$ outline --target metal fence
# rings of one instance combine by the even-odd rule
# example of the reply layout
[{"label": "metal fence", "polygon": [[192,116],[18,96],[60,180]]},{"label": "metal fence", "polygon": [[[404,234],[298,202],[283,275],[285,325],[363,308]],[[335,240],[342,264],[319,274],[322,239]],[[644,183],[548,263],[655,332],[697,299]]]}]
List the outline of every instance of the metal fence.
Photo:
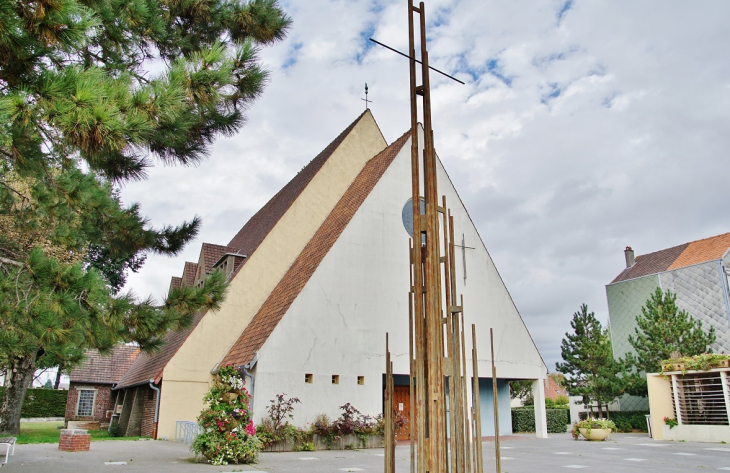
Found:
[{"label": "metal fence", "polygon": [[176,421],[175,434],[175,441],[190,445],[201,432],[202,434],[202,429],[196,422],[188,421]]}]

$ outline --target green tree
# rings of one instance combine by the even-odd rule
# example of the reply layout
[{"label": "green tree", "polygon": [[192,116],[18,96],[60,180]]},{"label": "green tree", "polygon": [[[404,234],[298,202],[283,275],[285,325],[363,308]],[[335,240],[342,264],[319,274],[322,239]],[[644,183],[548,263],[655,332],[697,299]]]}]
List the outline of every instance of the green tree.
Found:
[{"label": "green tree", "polygon": [[597,403],[599,415],[603,415],[603,407],[624,393],[623,372],[623,366],[614,359],[610,335],[608,330],[602,328],[601,324],[596,318],[594,312],[588,312],[587,305],[583,303],[579,311],[574,313],[571,323],[573,333],[566,333],[561,345],[561,354],[564,361],[556,364],[557,371],[565,375],[565,385],[568,391],[572,395],[582,396],[585,404]]},{"label": "green tree", "polygon": [[159,348],[166,332],[187,326],[197,311],[218,307],[226,290],[223,275],[212,275],[202,287],[173,290],[160,305],[151,298],[139,299],[132,293],[118,294],[128,271],[137,271],[148,253],[176,255],[199,231],[200,219],[154,228],[141,213],[138,204],[124,205],[117,190],[124,182],[146,178],[145,170],[155,159],[166,164],[192,165],[204,158],[216,137],[233,135],[245,122],[245,109],[262,93],[267,77],[258,57],[259,47],[284,39],[291,21],[274,0],[7,0],[0,3],[0,368],[7,371],[5,394],[0,407],[0,432],[18,433],[21,404],[35,368],[78,360],[87,346],[107,350],[119,342],[136,341],[145,351]]},{"label": "green tree", "polygon": [[522,400],[524,405],[534,404],[533,396],[532,391],[532,380],[520,380],[518,381],[513,381],[509,382],[511,399],[518,399]]},{"label": "green tree", "polygon": [[630,394],[647,396],[646,380],[645,373],[657,372],[661,371],[661,362],[674,356],[692,356],[712,352],[711,345],[717,340],[713,326],[705,332],[700,321],[695,319],[684,310],[679,310],[676,304],[676,295],[669,290],[664,293],[657,287],[641,309],[641,315],[636,317],[637,326],[634,335],[630,335],[628,339],[635,352],[626,354],[624,362],[634,368],[631,378]]}]

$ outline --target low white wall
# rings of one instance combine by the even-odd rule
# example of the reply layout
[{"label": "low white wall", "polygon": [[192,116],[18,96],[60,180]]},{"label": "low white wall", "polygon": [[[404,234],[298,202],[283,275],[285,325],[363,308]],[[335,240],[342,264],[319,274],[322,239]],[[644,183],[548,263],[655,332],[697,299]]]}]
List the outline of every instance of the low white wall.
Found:
[{"label": "low white wall", "polygon": [[[707,442],[718,443],[723,442],[727,443],[730,442],[730,426],[704,425],[679,425],[672,428],[662,422],[661,426],[664,440],[703,442]],[[656,429],[658,426],[655,420],[652,425]]]}]

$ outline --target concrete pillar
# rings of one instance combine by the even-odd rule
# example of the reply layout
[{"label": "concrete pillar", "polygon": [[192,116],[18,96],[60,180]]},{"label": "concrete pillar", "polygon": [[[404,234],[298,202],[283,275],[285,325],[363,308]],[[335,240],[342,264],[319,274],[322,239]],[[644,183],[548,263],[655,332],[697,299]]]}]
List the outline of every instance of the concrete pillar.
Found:
[{"label": "concrete pillar", "polygon": [[130,417],[134,395],[134,388],[126,388],[124,392],[122,404],[122,410],[119,419],[119,431],[122,436],[126,434],[128,423]]},{"label": "concrete pillar", "polygon": [[544,379],[537,379],[532,381],[532,391],[534,402],[535,421],[536,433],[536,438],[548,438],[547,425],[544,386],[543,387]]},{"label": "concrete pillar", "polygon": [[141,429],[144,405],[145,389],[146,386],[138,386],[134,391],[134,401],[133,401],[126,431],[125,436],[141,436]]}]

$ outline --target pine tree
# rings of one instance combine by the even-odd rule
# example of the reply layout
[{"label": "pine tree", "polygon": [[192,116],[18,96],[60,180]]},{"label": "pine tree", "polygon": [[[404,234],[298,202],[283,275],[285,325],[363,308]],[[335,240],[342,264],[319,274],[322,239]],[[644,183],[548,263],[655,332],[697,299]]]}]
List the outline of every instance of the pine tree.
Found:
[{"label": "pine tree", "polygon": [[565,386],[570,394],[582,396],[585,404],[596,402],[598,407],[599,416],[603,414],[603,407],[625,392],[621,375],[623,368],[621,364],[614,359],[610,335],[608,330],[602,328],[601,324],[596,318],[594,312],[588,312],[587,305],[583,304],[579,312],[574,312],[571,324],[574,333],[566,333],[561,345],[561,354],[564,362],[556,364],[557,371],[566,375]]},{"label": "pine tree", "polygon": [[0,368],[7,371],[5,394],[0,407],[0,432],[18,433],[21,404],[35,368],[79,360],[87,346],[107,351],[117,343],[135,341],[145,350],[159,349],[166,331],[187,326],[196,312],[219,306],[226,287],[222,275],[211,276],[202,287],[173,290],[161,304],[129,294],[118,294],[128,271],[138,270],[149,252],[174,256],[197,234],[201,219],[154,228],[140,212],[139,204],[124,205],[119,196],[117,187],[127,181],[145,179],[145,170],[155,160],[168,164],[192,165],[205,158],[214,139],[232,135],[244,124],[246,108],[261,94],[268,77],[258,58],[259,47],[284,39],[291,21],[275,0],[9,0],[0,2]]},{"label": "pine tree", "polygon": [[634,335],[630,335],[628,339],[635,352],[626,354],[624,362],[633,368],[631,394],[647,396],[645,373],[661,372],[661,362],[675,356],[692,356],[712,352],[711,345],[717,340],[713,326],[708,331],[704,330],[700,321],[695,319],[684,310],[679,310],[676,304],[676,295],[669,290],[664,293],[657,287],[641,309],[641,315],[636,317],[637,327]]}]

